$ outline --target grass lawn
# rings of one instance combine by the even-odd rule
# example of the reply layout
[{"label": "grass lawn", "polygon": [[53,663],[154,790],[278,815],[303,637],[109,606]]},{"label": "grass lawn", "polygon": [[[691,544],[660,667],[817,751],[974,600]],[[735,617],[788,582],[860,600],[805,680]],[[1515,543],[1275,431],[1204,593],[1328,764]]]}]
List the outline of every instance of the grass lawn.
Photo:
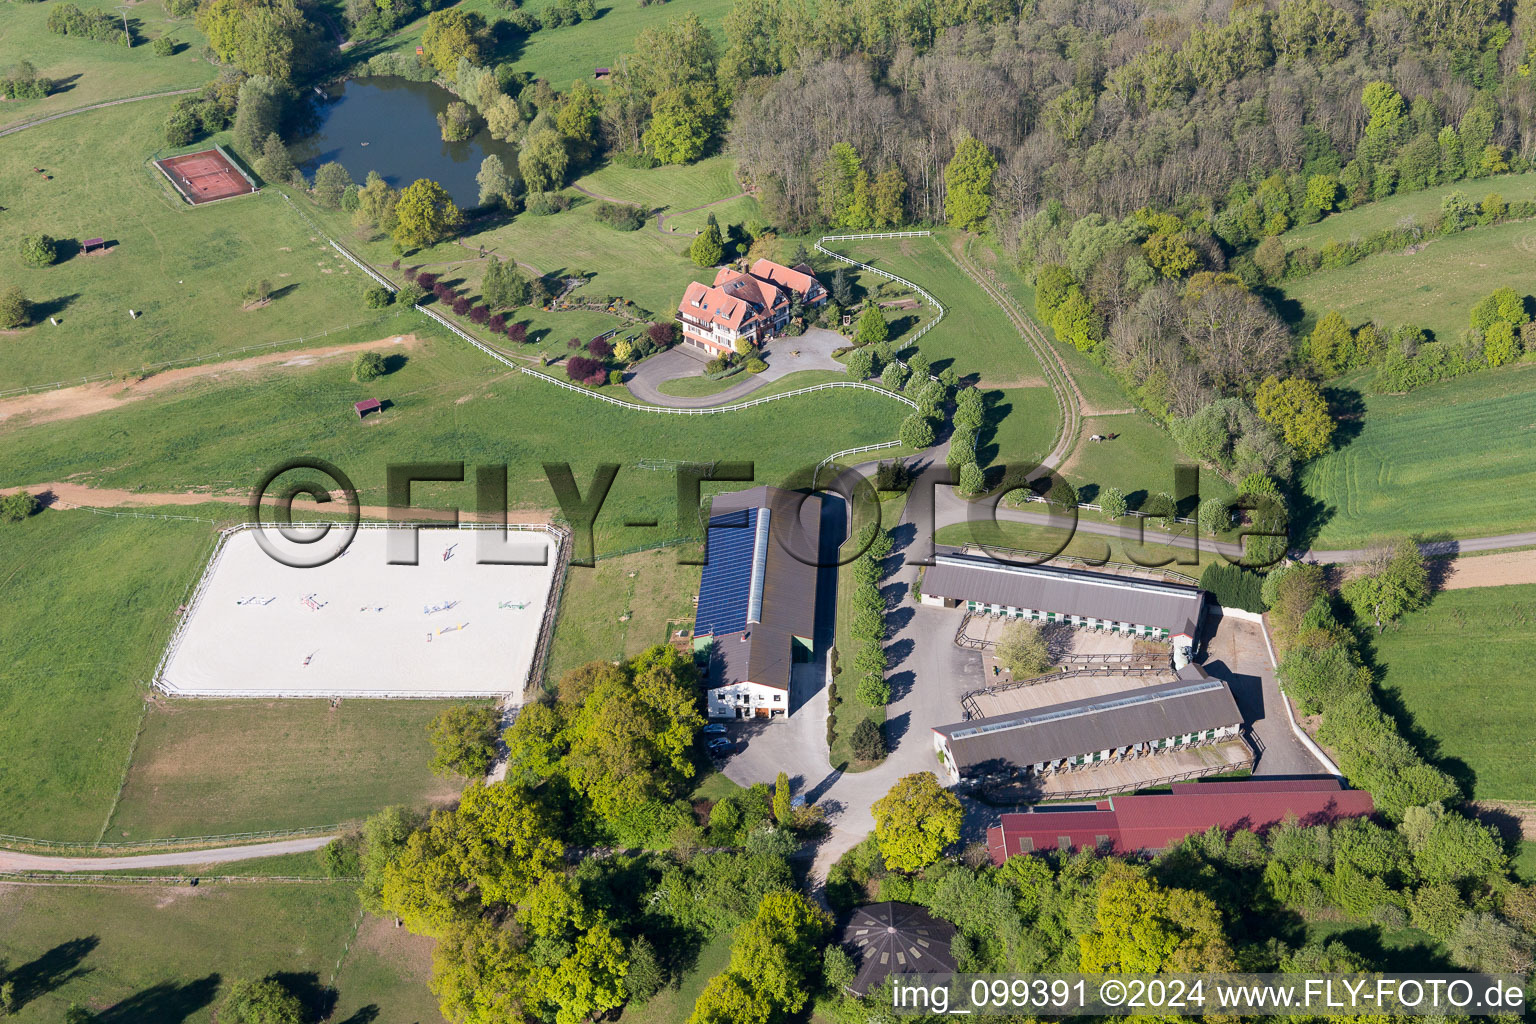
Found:
[{"label": "grass lawn", "polygon": [[704,397],[716,394],[751,378],[743,372],[728,377],[716,380],[701,376],[685,377],[664,381],[656,388],[664,394],[680,397]]},{"label": "grass lawn", "polygon": [[1525,840],[1520,843],[1513,862],[1513,869],[1515,876],[1525,884],[1536,885],[1536,841]]},{"label": "grass lawn", "polygon": [[1305,942],[1320,944],[1338,940],[1347,947],[1363,955],[1373,967],[1390,972],[1408,972],[1453,969],[1443,944],[1426,933],[1412,927],[1388,928],[1367,923],[1335,920],[1312,920],[1305,923]]},{"label": "grass lawn", "polygon": [[[338,998],[330,1021],[381,1024],[436,1024],[442,1020],[437,1000],[428,987],[435,941],[428,937],[412,935],[407,929],[394,927],[393,920],[365,916],[334,983]],[[377,1012],[377,1016],[369,1016],[370,1007]]]},{"label": "grass lawn", "polygon": [[[325,989],[353,931],[358,914],[354,882],[163,887],[0,885],[0,959],[8,961],[23,1006],[10,1020],[23,1024],[59,1022],[68,1004],[77,1002],[120,1024],[206,1024],[233,982],[280,973],[295,991],[308,998],[315,1020],[326,1006]],[[346,992],[348,1000],[366,1006],[392,987],[375,978],[377,989]]]},{"label": "grass lawn", "polygon": [[[720,24],[731,6],[731,0],[672,0],[663,6],[647,6],[606,0],[598,5],[598,19],[571,26],[542,29],[530,37],[518,39],[516,33],[509,33],[510,45],[488,52],[488,63],[513,61],[518,71],[525,71],[537,78],[545,78],[558,90],[565,91],[577,77],[590,79],[596,67],[615,65],[621,56],[633,51],[634,40],[641,30],[693,13],[720,39]],[[427,23],[422,17],[386,40],[383,47],[366,44],[366,52],[373,53],[386,49],[413,55]],[[464,0],[458,7],[479,13],[489,23],[506,17],[490,0]],[[542,17],[553,0],[530,0],[522,8]],[[605,83],[597,82],[597,89],[606,89]]]},{"label": "grass lawn", "polygon": [[[1138,508],[1150,495],[1160,492],[1175,493],[1175,465],[1191,463],[1172,439],[1170,434],[1144,413],[1135,412],[1118,415],[1084,418],[1081,441],[1063,469],[1063,475],[1079,489],[1080,500],[1095,504],[1108,487],[1117,487],[1125,493],[1132,509]],[[1232,486],[1215,470],[1201,469],[1201,498],[1224,497],[1232,493]],[[1119,435],[1114,440],[1096,443],[1088,440],[1092,434]]]},{"label": "grass lawn", "polygon": [[[675,212],[735,196],[743,190],[735,174],[735,159],[718,155],[690,165],[665,165],[648,169],[633,169],[610,163],[576,180],[574,184],[600,195],[643,206],[650,212]],[[678,15],[669,8],[667,12],[669,17]],[[728,223],[722,216],[720,223]]]},{"label": "grass lawn", "polygon": [[[1039,382],[1042,374],[1037,360],[1002,309],[941,251],[947,236],[940,234],[933,237],[832,243],[829,248],[918,284],[943,304],[947,312],[942,322],[925,335],[918,344],[938,372],[953,364],[960,375],[993,387]],[[889,317],[896,320],[901,315],[890,310]],[[911,311],[904,316],[913,317],[919,315]]]},{"label": "grass lawn", "polygon": [[1498,193],[1508,202],[1536,198],[1536,172],[1462,181],[1398,195],[1329,216],[1313,224],[1294,228],[1281,236],[1288,250],[1306,246],[1316,249],[1329,241],[1346,242],[1359,239],[1378,231],[1394,229],[1408,217],[1422,225],[1441,213],[1443,197],[1459,190],[1473,202],[1479,202],[1490,193]]},{"label": "grass lawn", "polygon": [[[447,340],[423,318],[414,330],[423,340],[402,367],[370,385],[353,383],[347,366],[321,364],[245,382],[236,390],[211,381],[117,409],[112,415],[26,426],[9,432],[0,451],[0,485],[75,477],[77,482],[158,492],[247,492],[265,467],[289,453],[304,453],[334,462],[354,480],[364,504],[385,505],[385,465],[405,461],[464,460],[468,465],[507,464],[512,507],[551,511],[555,500],[541,462],[569,462],[584,494],[599,463],[618,463],[622,467],[596,523],[599,549],[612,551],[671,539],[677,532],[676,485],[672,474],[634,469],[640,459],[754,461],[757,482],[778,482],[836,450],[891,440],[907,408],[877,393],[831,389],[738,412],[694,417],[622,409],[508,370],[456,339]],[[464,483],[422,485],[412,489],[415,501],[474,507],[473,477]],[[365,397],[385,397],[394,404],[385,415],[360,424],[351,403]],[[656,527],[625,527],[622,522],[655,519]]]},{"label": "grass lawn", "polygon": [[1517,222],[1471,230],[1435,240],[1416,254],[1394,253],[1377,255],[1348,267],[1318,272],[1284,286],[1285,298],[1298,306],[1287,313],[1290,319],[1300,318],[1300,329],[1309,331],[1318,318],[1331,311],[1338,311],[1353,325],[1372,319],[1392,327],[1411,322],[1432,332],[1438,340],[1454,340],[1468,327],[1470,310],[1477,301],[1499,287],[1508,285],[1525,295],[1536,266],[1536,223]]},{"label": "grass lawn", "polygon": [[37,838],[95,841],[116,795],[140,717],[145,689],[174,625],[175,612],[212,550],[214,533],[204,524],[107,517],[75,511],[46,511],[20,524],[0,524],[0,647],[7,653],[0,671],[0,827],[0,832]]},{"label": "grass lawn", "polygon": [[[33,327],[0,335],[0,388],[46,383],[104,371],[119,373],[150,363],[225,352],[249,345],[308,335],[378,315],[361,305],[366,279],[319,238],[272,190],[192,209],[175,196],[159,172],[146,163],[160,141],[160,126],[171,103],[167,98],[99,110],[28,129],[0,148],[0,178],[11,183],[5,195],[7,244],[0,246],[0,280],[18,285],[35,305]],[[23,232],[43,232],[68,242],[61,249],[61,262],[41,270],[22,265],[13,238]],[[269,280],[276,296],[261,308],[243,309],[245,287],[259,279]],[[115,245],[112,251],[85,256],[75,253],[74,241],[102,236]],[[9,7],[7,18],[47,14],[42,4]],[[31,171],[46,168],[52,180]],[[131,321],[130,307],[144,315]]]},{"label": "grass lawn", "polygon": [[665,988],[644,1004],[626,1007],[619,1018],[620,1024],[678,1024],[688,1019],[699,996],[711,978],[724,971],[730,959],[732,937],[727,934],[715,938],[700,950],[693,968],[677,980],[676,984]]},{"label": "grass lawn", "polygon": [[564,672],[592,660],[618,661],[636,654],[648,647],[667,640],[673,628],[691,629],[702,566],[677,564],[681,547],[668,547],[600,560],[594,568],[572,567],[567,577],[550,656],[548,679],[557,680]]},{"label": "grass lawn", "polygon": [[1060,427],[1059,407],[1052,391],[1044,386],[990,390],[983,393],[987,417],[977,436],[978,463],[984,467],[1000,463],[1023,464],[1037,464],[1049,451]]},{"label": "grass lawn", "polygon": [[[0,105],[0,128],[104,101],[171,90],[196,87],[216,77],[217,71],[198,55],[206,41],[190,18],[171,19],[162,0],[136,4],[128,11],[128,22],[137,45],[129,48],[98,41],[54,34],[46,26],[52,7],[45,4],[18,4],[6,9],[4,37],[8,54],[7,67],[14,58],[24,56],[36,67],[38,74],[55,80],[55,91],[41,100],[7,101]],[[154,38],[168,34],[179,44],[176,53],[168,57],[155,57],[149,44]],[[85,11],[102,11],[120,18],[123,12],[108,0],[75,0]],[[27,148],[32,136],[8,140],[7,149]],[[164,120],[164,107],[154,104],[160,110],[159,119]]]},{"label": "grass lawn", "polygon": [[1530,495],[1536,484],[1536,464],[1530,459],[1531,394],[1536,388],[1536,366],[1528,363],[1467,376],[1398,396],[1364,396],[1365,411],[1358,434],[1338,449],[1304,466],[1300,478],[1306,496],[1318,505],[1309,542],[1317,548],[1356,547],[1378,534],[1413,532],[1429,536],[1470,537],[1531,528]]},{"label": "grass lawn", "polygon": [[1536,683],[1528,669],[1531,648],[1536,642],[1536,584],[1446,591],[1435,596],[1429,607],[1406,616],[1401,623],[1376,637],[1376,662],[1384,669],[1383,688],[1394,693],[1418,728],[1431,737],[1440,758],[1462,762],[1475,777],[1474,798],[1489,800],[1528,800],[1536,789]]},{"label": "grass lawn", "polygon": [[[713,213],[725,236],[729,239],[729,230],[734,225],[742,225],[754,218],[762,219],[761,209],[757,200],[750,196],[742,196],[698,210],[665,218],[665,229],[681,233],[700,232],[704,230],[709,216]],[[773,258],[780,262],[786,262],[794,250],[781,244],[782,251],[776,251]]]},{"label": "grass lawn", "polygon": [[426,766],[432,754],[425,727],[432,717],[455,701],[345,701],[335,708],[326,700],[189,700],[158,699],[147,715],[123,793],[107,834],[111,841],[222,834],[324,825],[359,820],[391,803],[420,807],[449,803],[456,797],[463,780],[438,779]]}]

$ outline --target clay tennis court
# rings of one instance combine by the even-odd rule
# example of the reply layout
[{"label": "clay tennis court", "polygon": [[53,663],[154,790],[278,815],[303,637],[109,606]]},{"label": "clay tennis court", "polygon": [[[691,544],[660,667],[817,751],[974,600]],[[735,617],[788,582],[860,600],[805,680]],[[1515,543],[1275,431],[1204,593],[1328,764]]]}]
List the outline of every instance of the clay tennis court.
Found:
[{"label": "clay tennis court", "polygon": [[255,192],[255,184],[218,148],[157,160],[156,164],[187,201],[195,205]]},{"label": "clay tennis court", "polygon": [[509,696],[517,703],[539,654],[541,631],[559,563],[554,536],[538,527],[509,533],[508,541],[549,552],[546,565],[481,564],[476,548],[484,531],[468,527],[420,530],[417,565],[390,565],[386,542],[393,529],[363,525],[343,555],[316,568],[293,568],[273,559],[257,542],[257,528],[239,527],[224,535],[167,651],[155,684],[173,695],[235,697],[410,697]]}]

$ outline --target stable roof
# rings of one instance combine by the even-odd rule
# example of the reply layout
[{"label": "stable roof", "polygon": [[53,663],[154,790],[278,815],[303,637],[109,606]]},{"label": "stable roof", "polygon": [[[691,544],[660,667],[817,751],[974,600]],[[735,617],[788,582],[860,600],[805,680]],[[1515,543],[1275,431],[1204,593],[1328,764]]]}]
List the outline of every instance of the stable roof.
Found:
[{"label": "stable roof", "polygon": [[1049,566],[1015,564],[986,557],[950,551],[938,554],[923,576],[922,592],[931,596],[1090,617],[1105,621],[1162,627],[1172,635],[1185,634],[1195,638],[1204,607],[1205,592],[1195,586]]},{"label": "stable roof", "polygon": [[1091,697],[994,717],[936,727],[934,731],[945,738],[959,771],[980,768],[983,773],[1010,767],[1022,768],[1041,763],[1239,724],[1243,718],[1226,684],[1191,663],[1179,671],[1173,681],[1119,693]]},{"label": "stable roof", "polygon": [[1022,853],[1086,847],[1122,854],[1159,850],[1215,826],[1228,833],[1242,828],[1262,833],[1291,817],[1306,825],[1329,823],[1344,818],[1370,815],[1375,810],[1370,793],[1348,789],[1335,777],[1301,779],[1249,780],[1174,784],[1170,793],[1113,797],[1088,805],[1057,806],[1037,805],[1024,812],[1004,814],[988,832],[989,851],[995,864]]}]

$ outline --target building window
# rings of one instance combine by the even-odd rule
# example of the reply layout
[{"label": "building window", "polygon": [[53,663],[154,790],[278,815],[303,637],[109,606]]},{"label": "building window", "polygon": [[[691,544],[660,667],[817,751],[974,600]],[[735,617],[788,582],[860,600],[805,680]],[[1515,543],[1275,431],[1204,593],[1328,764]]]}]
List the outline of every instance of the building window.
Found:
[{"label": "building window", "polygon": [[1058,836],[1058,849],[1064,851],[1070,851],[1072,847],[1070,836]]},{"label": "building window", "polygon": [[781,694],[774,694],[774,702],[781,702],[783,698]]}]

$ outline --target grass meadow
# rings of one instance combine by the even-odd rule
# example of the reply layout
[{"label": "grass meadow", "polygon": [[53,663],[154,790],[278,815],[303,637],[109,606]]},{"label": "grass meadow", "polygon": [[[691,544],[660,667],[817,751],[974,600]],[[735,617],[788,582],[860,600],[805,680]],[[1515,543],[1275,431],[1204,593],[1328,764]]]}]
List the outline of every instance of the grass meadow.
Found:
[{"label": "grass meadow", "polygon": [[108,827],[108,840],[116,842],[328,825],[357,820],[393,803],[421,808],[449,803],[456,798],[462,781],[436,778],[427,767],[432,752],[426,729],[431,718],[454,701],[344,701],[335,708],[326,700],[182,700],[157,698],[146,716],[118,807]]},{"label": "grass meadow", "polygon": [[[946,317],[918,342],[937,372],[953,364],[958,373],[988,387],[1004,387],[1041,382],[1041,370],[1031,350],[1002,310],[944,254],[945,235],[936,237],[861,241],[829,244],[833,250],[919,284],[945,306]],[[902,315],[892,310],[892,319]]]},{"label": "grass meadow", "polygon": [[1461,192],[1474,202],[1479,202],[1489,193],[1498,193],[1507,202],[1536,199],[1536,172],[1462,181],[1390,197],[1329,216],[1313,224],[1293,228],[1281,236],[1288,250],[1303,246],[1317,249],[1329,241],[1346,242],[1364,237],[1378,231],[1394,229],[1409,218],[1422,225],[1441,213],[1443,198],[1454,192]]},{"label": "grass meadow", "polygon": [[1410,614],[1375,638],[1375,660],[1383,672],[1382,682],[1440,758],[1463,763],[1474,782],[1471,795],[1480,800],[1529,800],[1536,789],[1536,682],[1529,670],[1530,651],[1536,643],[1536,584],[1443,591],[1425,609]]},{"label": "grass meadow", "polygon": [[[648,169],[633,169],[614,164],[608,164],[577,179],[574,184],[594,193],[645,207],[651,212],[676,212],[735,196],[743,190],[736,174],[734,159],[723,155],[704,159],[690,165],[665,165]],[[722,215],[719,220],[722,225],[730,222]]]},{"label": "grass meadow", "polygon": [[[541,462],[569,462],[584,494],[599,463],[617,463],[622,467],[595,526],[599,551],[653,544],[676,535],[677,513],[673,475],[634,469],[638,460],[752,460],[758,482],[779,482],[837,450],[893,439],[907,407],[873,392],[830,390],[729,414],[686,416],[622,409],[508,370],[455,339],[442,340],[423,319],[416,333],[425,339],[394,373],[366,385],[352,383],[348,366],[289,367],[247,380],[236,390],[210,380],[119,408],[113,414],[19,428],[9,433],[0,455],[0,485],[71,478],[76,482],[159,492],[246,492],[274,461],[303,454],[321,457],[341,467],[356,482],[363,504],[385,505],[385,467],[388,463],[450,460],[509,466],[510,502],[514,508],[550,511],[556,504]],[[422,505],[437,502],[474,508],[473,479],[461,484],[418,485],[412,494]],[[383,415],[359,423],[351,404],[364,397],[383,397],[393,404]],[[625,521],[649,519],[655,527],[626,527]]]},{"label": "grass meadow", "polygon": [[[693,13],[719,37],[719,27],[731,5],[730,0],[671,0],[666,5],[642,7],[630,0],[606,0],[597,6],[597,19],[561,28],[545,28],[524,39],[509,33],[507,45],[494,48],[486,55],[494,62],[513,61],[518,70],[549,81],[557,89],[563,91],[577,78],[591,78],[596,67],[615,65],[620,57],[633,51],[634,38],[644,29]],[[366,44],[369,54],[388,50],[413,55],[427,24],[422,17],[388,38],[382,45]],[[479,13],[489,23],[505,16],[490,0],[464,0],[458,7]],[[554,0],[529,0],[523,8],[541,17]],[[607,88],[603,82],[596,82],[598,89]]]},{"label": "grass meadow", "polygon": [[[46,28],[51,5],[20,3],[5,8],[6,63],[23,55],[36,67],[38,74],[55,80],[55,91],[43,99],[0,102],[0,128],[108,100],[199,86],[215,77],[217,71],[198,55],[206,42],[191,18],[171,19],[162,0],[136,3],[128,12],[128,22],[137,44],[130,49],[100,41],[56,35]],[[162,35],[169,35],[179,45],[171,57],[155,57],[149,43]],[[85,11],[103,11],[118,17],[124,12],[108,0],[74,0]],[[17,140],[11,140],[6,148],[17,149]]]},{"label": "grass meadow", "polygon": [[1309,543],[1318,548],[1356,547],[1378,534],[1407,533],[1429,537],[1471,537],[1531,528],[1531,492],[1536,486],[1536,463],[1530,458],[1531,394],[1536,388],[1536,365],[1526,363],[1429,386],[1401,396],[1364,395],[1364,417],[1347,425],[1342,446],[1301,468],[1300,483],[1311,505]]},{"label": "grass meadow", "polygon": [[[1061,473],[1077,487],[1082,501],[1095,504],[1108,487],[1117,487],[1125,493],[1132,509],[1138,508],[1148,496],[1161,492],[1175,493],[1175,465],[1191,463],[1167,432],[1141,411],[1116,415],[1084,417],[1080,441]],[[1201,469],[1200,492],[1202,498],[1224,497],[1232,493],[1233,487],[1215,470]],[[1115,439],[1096,443],[1087,439],[1094,434],[1118,435]]]},{"label": "grass meadow", "polygon": [[7,960],[22,1006],[7,1021],[29,1024],[60,1021],[68,1005],[78,1002],[117,1024],[211,1024],[214,1011],[234,981],[278,974],[308,1003],[312,1019],[321,1019],[338,996],[347,1006],[374,1006],[374,1011],[330,1019],[393,1024],[438,1018],[401,1014],[385,1003],[401,986],[386,970],[370,977],[359,974],[337,976],[335,994],[326,991],[360,917],[353,882],[319,883],[247,883],[188,886],[75,886],[0,884],[0,960]]},{"label": "grass meadow", "polygon": [[[148,160],[159,144],[161,126],[171,102],[168,98],[98,110],[32,128],[0,147],[0,178],[10,183],[5,196],[7,239],[36,230],[66,241],[57,264],[40,270],[22,265],[13,240],[0,247],[0,280],[19,285],[35,305],[33,327],[0,334],[0,390],[104,372],[122,373],[149,363],[227,352],[244,346],[303,336],[378,314],[363,307],[364,275],[340,257],[271,190],[197,208],[186,206]],[[263,277],[271,282],[275,297],[259,308],[243,308],[246,286]],[[77,241],[102,236],[115,246],[109,252],[79,255]],[[20,4],[8,9],[8,17],[41,13],[46,5]],[[31,170],[45,168],[52,180]],[[144,315],[130,320],[130,307]]]},{"label": "grass meadow", "polygon": [[1536,223],[1513,222],[1436,239],[1419,252],[1379,254],[1347,267],[1316,273],[1283,286],[1286,300],[1297,305],[1287,313],[1305,332],[1327,312],[1338,311],[1353,325],[1372,320],[1394,327],[1409,322],[1432,332],[1438,340],[1455,340],[1468,327],[1471,306],[1498,287],[1511,286],[1524,295],[1532,290],[1529,283],[1536,270]]},{"label": "grass meadow", "polygon": [[4,833],[61,840],[96,840],[116,796],[141,715],[145,690],[175,623],[175,612],[213,548],[213,530],[204,524],[107,517],[81,511],[46,511],[21,523],[0,524],[0,645],[7,654],[0,668],[0,830]]},{"label": "grass meadow", "polygon": [[592,660],[617,661],[633,656],[649,646],[667,641],[672,629],[692,626],[702,566],[677,564],[682,548],[666,547],[605,559],[590,568],[571,567],[566,579],[546,677],[553,682],[569,670]]}]

